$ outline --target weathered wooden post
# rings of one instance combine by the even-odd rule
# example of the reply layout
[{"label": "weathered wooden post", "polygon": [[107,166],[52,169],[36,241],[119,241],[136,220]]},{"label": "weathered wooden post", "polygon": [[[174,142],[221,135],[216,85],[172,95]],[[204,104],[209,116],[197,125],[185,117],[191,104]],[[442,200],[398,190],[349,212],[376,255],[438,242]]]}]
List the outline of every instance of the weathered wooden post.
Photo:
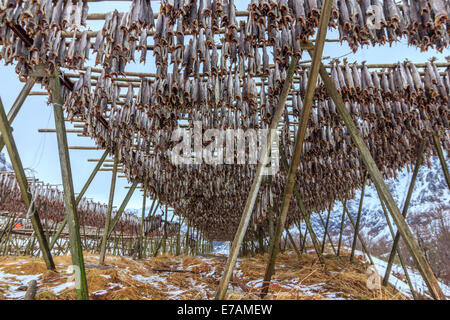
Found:
[{"label": "weathered wooden post", "polygon": [[[322,245],[321,251],[323,255],[325,248],[327,234],[328,236],[331,244],[332,246],[332,240],[328,233],[329,220],[330,218],[331,209],[329,209],[328,212],[326,222],[324,225],[323,220],[319,212],[319,216],[323,226],[324,226],[324,231]],[[334,246],[333,249],[334,251]]]},{"label": "weathered wooden post", "polygon": [[358,211],[356,222],[355,226],[354,235],[351,252],[350,259],[351,262],[353,262],[355,250],[356,250],[357,238],[357,236],[359,232],[359,227],[362,209],[364,197],[366,181],[366,178],[363,183],[363,188],[362,186],[361,194]]},{"label": "weathered wooden post", "polygon": [[126,207],[136,188],[138,184],[138,181],[134,181],[130,187],[130,188],[121,204],[114,217],[112,220],[108,234],[107,238],[108,240],[116,225],[120,219]]},{"label": "weathered wooden post", "polygon": [[264,285],[261,291],[261,297],[265,297],[268,292],[271,279],[275,269],[275,263],[282,232],[287,216],[291,199],[292,197],[298,169],[305,136],[310,116],[310,112],[313,104],[314,94],[317,83],[319,67],[321,60],[324,46],[324,42],[326,35],[332,8],[332,0],[325,0],[322,5],[319,24],[315,46],[310,52],[312,59],[305,96],[303,103],[302,113],[295,141],[294,149],[287,176],[280,213],[275,232],[275,239],[270,250],[271,251],[264,278]]},{"label": "weathered wooden post", "polygon": [[216,300],[220,300],[224,299],[236,262],[239,251],[239,248],[242,242],[248,226],[262,180],[268,158],[269,151],[272,147],[272,145],[275,140],[276,131],[285,106],[293,77],[298,60],[298,58],[293,57],[290,64],[278,103],[273,116],[269,130],[266,146],[266,150],[262,152],[262,156],[258,164],[256,172],[243,212],[239,225],[232,244],[222,278],[221,279],[218,290],[215,297]]},{"label": "weathered wooden post", "polygon": [[141,223],[141,227],[139,235],[138,244],[139,242],[138,249],[138,259],[142,259],[143,255],[143,249],[144,243],[143,245],[144,233],[145,211],[146,199],[147,186],[147,183],[145,180],[144,184],[143,199],[142,210]]},{"label": "weathered wooden post", "polygon": [[[421,165],[423,161],[423,154],[426,148],[427,144],[427,139],[424,139],[421,143],[418,149],[418,152],[415,164],[413,173],[408,190],[404,205],[403,204],[402,217],[406,218],[407,213],[411,199],[418,173]],[[394,238],[390,255],[389,256],[388,263],[382,283],[385,286],[387,286],[389,279],[390,274],[400,238],[400,233],[397,231]],[[380,201],[382,201],[382,197],[380,197]]]},{"label": "weathered wooden post", "polygon": [[167,216],[168,214],[167,205],[165,205],[165,215],[163,229],[163,236],[162,251],[165,255],[167,248],[167,229]]},{"label": "weathered wooden post", "polygon": [[338,243],[337,256],[340,256],[340,252],[342,240],[343,231],[344,227],[345,218],[346,204],[347,200],[346,197],[342,203],[343,205],[343,210],[340,227],[339,238]]},{"label": "weathered wooden post", "polygon": [[[363,250],[367,255],[371,264],[373,265],[374,264],[370,254],[364,240],[361,236],[359,232],[357,233],[356,233],[358,238],[360,241],[363,248]],[[347,207],[345,207],[346,212],[349,219],[354,230],[356,230],[355,225],[355,223],[349,212]]]},{"label": "weathered wooden post", "polygon": [[[409,275],[406,265],[404,262],[403,256],[399,248],[397,246],[396,252],[398,256],[399,260],[404,271],[404,273],[412,295],[414,300],[417,300],[417,296],[416,294]],[[378,190],[377,191],[378,195],[384,216],[385,216],[387,224],[393,239],[395,238],[395,234],[388,214],[381,196]]]},{"label": "weathered wooden post", "polygon": [[63,103],[60,84],[59,74],[56,70],[54,75],[50,80],[49,86],[51,90],[55,122],[55,126],[58,144],[62,180],[64,191],[64,200],[68,222],[70,248],[76,284],[77,299],[89,299],[88,290],[84,262],[80,233],[78,220],[75,201],[70,161],[65,124],[64,122]]},{"label": "weathered wooden post", "polygon": [[111,180],[110,190],[109,197],[107,212],[105,219],[105,223],[103,235],[101,245],[99,261],[99,264],[104,264],[106,253],[108,238],[108,233],[110,229],[112,210],[114,198],[115,188],[117,173],[118,160],[119,156],[118,154],[119,150],[115,150],[114,155],[114,162]]},{"label": "weathered wooden post", "polygon": [[[320,249],[320,244],[310,222],[310,214],[306,210],[303,203],[299,190],[296,184],[294,184],[294,195],[300,208],[301,212],[307,228],[306,230],[310,233],[310,237],[319,260],[322,264],[325,262],[323,258],[322,253]],[[288,171],[289,166],[284,150],[280,145],[280,154],[283,166]],[[304,242],[306,239],[306,231],[305,235]]]}]

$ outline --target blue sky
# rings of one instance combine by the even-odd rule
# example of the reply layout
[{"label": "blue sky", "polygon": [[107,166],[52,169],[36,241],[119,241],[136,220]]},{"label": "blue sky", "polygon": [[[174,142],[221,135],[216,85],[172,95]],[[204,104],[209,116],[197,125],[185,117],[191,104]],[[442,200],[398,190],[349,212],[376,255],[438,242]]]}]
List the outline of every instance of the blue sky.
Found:
[{"label": "blue sky", "polygon": [[[48,183],[61,184],[61,179],[56,137],[55,133],[38,133],[39,128],[54,128],[54,122],[52,108],[46,104],[47,96],[29,96],[25,102],[13,125],[14,130],[13,134],[21,156],[24,167],[34,169],[36,177]],[[423,52],[414,47],[408,47],[404,40],[391,46],[379,46],[361,49],[355,54],[351,54],[345,57],[351,62],[386,63],[393,63],[407,59],[413,62],[424,62],[432,57],[436,57],[438,61],[445,62],[445,56],[450,56],[450,49],[441,54],[434,50]],[[93,151],[71,150],[70,154],[75,192],[79,192],[95,166],[94,162],[87,162],[87,158],[99,158],[104,151]],[[7,113],[24,84],[19,81],[13,66],[5,66],[0,62],[0,95]],[[86,197],[107,203],[109,195],[109,187],[111,179],[111,172],[99,172],[86,193]],[[108,11],[115,9],[122,11],[128,10],[130,3],[110,2],[109,4],[101,3],[89,3],[91,13]],[[351,52],[346,44],[326,43],[323,56],[337,57]],[[122,178],[117,180],[114,205],[119,206],[128,190],[123,187],[128,185],[126,179]],[[68,133],[68,139],[69,145],[84,146],[95,146],[94,142],[88,138],[77,137],[76,133]],[[128,65],[126,71],[154,72],[155,70],[150,62],[145,65]],[[140,208],[142,203],[142,193],[136,191],[129,203],[129,208]],[[89,24],[91,30],[97,30],[102,26],[102,22],[97,21]],[[235,1],[239,10],[244,10],[248,1]],[[329,39],[337,39],[337,33],[332,31],[327,34]],[[154,10],[159,6],[159,2],[151,2]],[[40,90],[40,85],[35,85],[33,91]],[[304,59],[309,60],[309,56],[305,52]],[[73,128],[70,124],[66,123],[67,128]],[[147,200],[147,205],[151,205],[151,201]],[[6,148],[2,151],[6,153]]]}]

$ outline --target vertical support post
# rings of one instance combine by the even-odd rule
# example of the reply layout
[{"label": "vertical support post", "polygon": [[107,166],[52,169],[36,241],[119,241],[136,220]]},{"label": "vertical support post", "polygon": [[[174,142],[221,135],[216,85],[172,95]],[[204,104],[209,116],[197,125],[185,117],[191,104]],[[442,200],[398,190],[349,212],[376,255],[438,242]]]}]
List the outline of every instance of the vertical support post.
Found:
[{"label": "vertical support post", "polygon": [[281,240],[281,236],[287,216],[291,199],[292,197],[301,155],[303,144],[306,134],[307,127],[309,120],[318,78],[319,67],[322,57],[324,42],[326,35],[331,14],[332,4],[332,0],[325,0],[322,5],[319,24],[315,46],[311,53],[312,61],[310,71],[308,76],[308,80],[299,127],[295,141],[294,149],[286,180],[286,185],[284,191],[280,214],[276,228],[274,241],[270,250],[270,254],[264,278],[264,285],[261,291],[261,297],[265,297],[269,290],[269,285],[275,269],[275,262],[279,249],[279,244]]},{"label": "vertical support post", "polygon": [[305,233],[303,237],[303,240],[301,248],[301,253],[303,253],[306,247],[306,243],[308,232],[308,228],[306,228],[305,231]]},{"label": "vertical support post", "polygon": [[[374,264],[370,254],[364,240],[360,235],[359,233],[360,232],[356,233],[358,238],[360,241],[363,248],[363,250],[367,255],[371,264],[373,265]],[[354,230],[355,230],[355,223],[349,212],[347,207],[345,207],[346,212],[349,219]]]},{"label": "vertical support post", "polygon": [[[167,222],[168,224],[167,217],[168,212],[167,205],[166,203],[165,208],[165,214],[163,230],[163,240],[162,247],[163,245],[162,252],[165,254],[167,250]],[[198,237],[198,233],[197,231],[197,235]]]},{"label": "vertical support post", "polygon": [[[9,124],[10,125],[11,125],[21,108],[26,98],[33,87],[37,78],[30,76],[13,104],[10,109],[7,115],[7,120]],[[4,135],[2,135],[4,134],[0,135],[0,152],[2,151],[4,146],[5,146]]]},{"label": "vertical support post", "polygon": [[[91,174],[80,192],[77,196],[75,202],[75,203],[77,207],[97,173],[106,158],[108,154],[108,153],[107,149],[103,154],[101,158],[98,162],[96,166]],[[67,215],[59,226],[56,232],[51,241],[50,245],[50,249],[51,251],[53,247],[60,236],[67,223],[68,219]]]},{"label": "vertical support post", "polygon": [[[304,206],[299,190],[296,184],[294,184],[294,194],[298,204],[307,228],[307,230],[310,234],[311,240],[313,244],[315,250],[320,262],[324,264],[324,260],[320,249],[320,245],[316,235],[312,227],[310,220],[310,216],[305,207]],[[280,145],[280,154],[283,166],[287,171],[289,167],[285,153],[282,147]],[[304,240],[305,242],[306,236],[306,231]]]},{"label": "vertical support post", "polygon": [[[269,251],[274,238],[274,228],[275,230],[274,221],[274,213],[271,207],[268,210],[268,219],[269,219],[268,223],[269,235],[268,247]],[[271,205],[273,205],[272,203]]]},{"label": "vertical support post", "polygon": [[[331,212],[331,208],[329,208],[326,222],[324,226],[324,233],[322,245],[321,251],[323,255],[324,252],[326,240],[326,236],[328,236],[330,241],[330,243],[336,255],[336,252],[333,245],[331,237],[328,232],[329,221]],[[322,218],[319,213],[319,215],[321,220],[322,220],[323,220]],[[322,225],[323,223],[323,221],[322,221]]]},{"label": "vertical support post", "polygon": [[[417,296],[414,290],[411,279],[410,279],[408,271],[405,263],[404,262],[403,256],[399,248],[397,246],[396,252],[398,256],[406,278],[409,288],[414,300],[417,300]],[[385,216],[391,235],[394,239],[395,235],[390,219],[379,191],[377,190],[378,195],[384,216]]]},{"label": "vertical support post", "polygon": [[350,259],[351,262],[353,262],[355,250],[356,250],[357,238],[357,237],[359,233],[359,227],[362,209],[364,197],[366,181],[366,179],[364,179],[363,186],[361,191],[361,195],[359,205],[357,217],[356,222],[354,229],[354,235],[351,252]]},{"label": "vertical support post", "polygon": [[320,70],[320,74],[325,86],[327,92],[334,102],[336,106],[337,110],[345,124],[351,137],[359,152],[374,183],[379,190],[393,219],[415,262],[418,269],[427,285],[431,295],[436,299],[446,299],[434,274],[414,236],[397,206],[393,197],[385,183],[383,177],[361,135],[344,103],[342,98],[336,88],[325,67],[321,63]]},{"label": "vertical support post", "polygon": [[343,202],[343,210],[340,227],[339,239],[338,243],[337,256],[340,256],[340,252],[342,240],[343,231],[344,227],[345,216],[346,206],[347,199],[345,198]]},{"label": "vertical support post", "polygon": [[108,233],[110,229],[111,217],[114,198],[116,179],[117,175],[118,159],[118,150],[115,150],[114,157],[114,161],[110,189],[109,198],[107,212],[105,219],[105,225],[101,245],[99,261],[99,264],[104,264],[106,253],[108,238]]},{"label": "vertical support post", "polygon": [[112,221],[111,226],[108,233],[107,239],[109,239],[116,225],[120,219],[125,209],[125,208],[134,192],[137,186],[138,182],[136,181],[134,182],[133,182],[122,203]]},{"label": "vertical support post", "polygon": [[[423,161],[423,154],[426,148],[427,144],[427,140],[425,138],[421,143],[419,147],[414,169],[410,184],[408,190],[404,205],[403,204],[402,217],[406,218],[407,213],[414,188],[416,179],[421,165]],[[398,245],[400,239],[400,235],[399,231],[397,231],[394,238],[392,247],[391,252],[389,256],[388,263],[382,283],[385,286],[387,286],[389,279],[390,274]],[[382,197],[380,197],[380,201],[383,201]]]},{"label": "vertical support post", "polygon": [[54,270],[55,266],[53,261],[39,216],[33,201],[20,157],[12,134],[12,130],[9,124],[2,102],[0,98],[0,129],[9,155],[12,163],[25,205],[26,207],[31,209],[31,220],[35,234],[38,240],[39,244],[47,269]]},{"label": "vertical support post", "polygon": [[291,60],[290,64],[282,90],[278,104],[272,119],[266,145],[266,150],[262,151],[262,156],[259,162],[255,175],[243,212],[238,229],[235,235],[226,264],[223,275],[219,284],[218,290],[215,297],[216,300],[223,300],[225,296],[236,262],[239,252],[239,248],[242,242],[248,226],[262,180],[263,175],[268,158],[269,151],[272,147],[276,134],[277,127],[285,106],[295,70],[298,60],[295,56]]},{"label": "vertical support post", "polygon": [[142,209],[141,224],[141,228],[139,236],[138,254],[138,258],[141,259],[142,259],[143,247],[144,230],[145,214],[146,198],[147,186],[147,181],[144,182],[143,200]]},{"label": "vertical support post", "polygon": [[69,240],[73,266],[75,270],[75,280],[77,285],[76,290],[78,299],[89,299],[82,247],[78,220],[75,201],[74,192],[68,147],[64,117],[62,106],[63,102],[60,94],[61,90],[59,76],[56,70],[54,75],[50,80],[50,87],[52,95],[53,107],[60,162],[62,180],[64,191],[64,200],[66,211],[68,218]]},{"label": "vertical support post", "polygon": [[432,139],[433,137],[433,142],[439,158],[447,184],[447,185],[450,190],[450,179],[448,167],[444,157],[441,145],[439,138],[436,134],[433,134]]},{"label": "vertical support post", "polygon": [[263,226],[258,226],[258,234],[257,232],[258,240],[258,248],[259,254],[264,254],[264,231],[262,227]]},{"label": "vertical support post", "polygon": [[289,230],[288,229],[287,227],[286,230],[285,228],[288,237],[293,247],[293,248],[297,255],[299,259],[301,258],[301,254],[295,243],[295,242]]}]

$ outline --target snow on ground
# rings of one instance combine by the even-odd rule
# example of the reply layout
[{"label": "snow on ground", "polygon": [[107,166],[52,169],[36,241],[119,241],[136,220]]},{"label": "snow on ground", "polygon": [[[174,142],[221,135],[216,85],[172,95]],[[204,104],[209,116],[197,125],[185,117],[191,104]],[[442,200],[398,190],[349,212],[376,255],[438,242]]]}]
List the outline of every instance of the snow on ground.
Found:
[{"label": "snow on ground", "polygon": [[[399,279],[392,274],[399,274],[404,275],[403,269],[400,265],[394,264],[392,268],[391,275],[389,278],[389,282],[398,290],[410,298],[412,297],[409,286],[406,282]],[[414,290],[420,294],[430,297],[425,291],[427,291],[427,286],[419,272],[407,266],[407,270],[413,286]],[[387,266],[387,262],[384,261],[375,257],[371,257],[377,269],[377,271],[383,278],[386,271]],[[444,294],[450,299],[450,287],[440,282],[438,282]]]},{"label": "snow on ground", "polygon": [[15,300],[18,299],[22,299],[25,295],[26,291],[20,289],[28,284],[31,280],[38,280],[40,275],[21,275],[5,273],[0,270],[0,282],[8,282],[10,286],[8,290],[5,295],[7,298]]},{"label": "snow on ground", "polygon": [[[211,257],[178,257],[164,256],[142,261],[136,261],[123,257],[107,257],[108,270],[94,267],[98,257],[91,255],[86,258],[88,278],[95,283],[88,283],[91,299],[213,299],[225,264],[224,260]],[[347,259],[336,259],[332,254],[327,257],[326,268],[317,261],[317,256],[313,253],[304,254],[300,264],[296,255],[289,252],[280,254],[275,275],[271,284],[271,299],[377,299],[382,298],[399,299],[403,298],[393,289],[383,288],[383,292],[379,290],[371,291],[366,286],[368,264],[361,251],[356,251],[357,263],[352,265]],[[43,298],[52,299],[71,299],[74,283],[67,268],[71,257],[55,257],[57,272],[52,273],[45,270],[45,266],[41,259],[21,257],[9,257],[0,261],[0,298],[13,299],[23,299],[29,281],[34,280],[38,281],[38,293],[44,294]],[[248,298],[255,299],[263,284],[266,257],[258,255],[254,257],[238,258],[228,293],[232,299]],[[406,297],[411,297],[408,285],[395,276],[403,273],[399,266],[394,265],[390,283]],[[427,288],[419,273],[415,270],[408,268],[415,290],[423,295]],[[383,277],[387,263],[380,259],[372,257],[378,273]],[[441,284],[444,294],[450,297],[450,288]],[[192,272],[166,272],[156,271],[165,269],[190,271]]]}]

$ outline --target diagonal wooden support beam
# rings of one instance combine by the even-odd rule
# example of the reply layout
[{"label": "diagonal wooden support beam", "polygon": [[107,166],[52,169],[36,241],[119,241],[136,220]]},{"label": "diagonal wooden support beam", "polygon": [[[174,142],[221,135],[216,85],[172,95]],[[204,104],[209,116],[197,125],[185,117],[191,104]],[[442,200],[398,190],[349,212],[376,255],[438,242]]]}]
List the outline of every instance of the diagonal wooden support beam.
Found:
[{"label": "diagonal wooden support beam", "polygon": [[[367,255],[371,264],[373,265],[374,263],[372,259],[369,251],[367,246],[366,245],[364,240],[361,236],[359,232],[356,233],[356,234],[361,243],[363,250]],[[355,223],[349,212],[347,207],[345,207],[345,210],[353,228],[356,232]]]},{"label": "diagonal wooden support beam", "polygon": [[269,252],[270,254],[264,278],[264,285],[261,293],[261,297],[265,296],[269,289],[269,284],[275,269],[275,262],[279,249],[279,244],[281,240],[281,236],[287,216],[290,203],[293,193],[294,186],[299,165],[302,150],[308,124],[318,78],[319,66],[321,62],[325,39],[331,14],[332,4],[332,0],[325,0],[323,3],[320,16],[319,26],[317,34],[316,43],[313,50],[310,51],[312,62],[308,77],[308,82],[305,95],[300,123],[295,142],[293,154],[287,176],[285,189],[284,190],[281,211],[276,228],[274,240]]},{"label": "diagonal wooden support beam", "polygon": [[118,150],[115,150],[114,157],[114,165],[113,165],[111,181],[109,197],[107,212],[105,219],[105,223],[102,240],[101,245],[99,260],[99,264],[104,264],[106,253],[108,238],[108,232],[110,229],[111,218],[114,196],[117,175],[118,159]]},{"label": "diagonal wooden support beam", "polygon": [[351,262],[353,262],[354,254],[356,249],[357,237],[357,236],[359,232],[359,227],[362,210],[363,203],[365,191],[366,181],[366,179],[365,178],[363,185],[359,204],[357,217],[355,226],[354,235],[351,252],[350,259]]},{"label": "diagonal wooden support beam", "polygon": [[331,213],[331,208],[329,208],[326,222],[324,223],[323,219],[320,213],[319,212],[319,217],[323,227],[324,227],[324,233],[323,238],[321,251],[323,255],[324,251],[326,242],[326,237],[328,237],[330,242],[330,244],[335,255],[337,255],[336,249],[335,248],[331,237],[328,231],[329,221]]},{"label": "diagonal wooden support beam", "polygon": [[108,239],[109,239],[116,225],[120,219],[128,203],[136,188],[139,182],[135,181],[131,186],[124,199],[122,203],[112,221],[111,224],[108,234]]},{"label": "diagonal wooden support beam", "polygon": [[[320,249],[320,244],[310,222],[310,214],[307,212],[302,200],[298,187],[295,183],[294,188],[294,195],[300,208],[301,212],[307,228],[306,229],[307,232],[309,232],[315,250],[320,262],[323,264],[324,260],[322,255],[322,251]],[[283,166],[287,171],[289,167],[285,153],[282,147],[280,145],[280,154]],[[306,233],[305,231],[305,235],[304,242],[306,239]]]},{"label": "diagonal wooden support beam", "polygon": [[[79,203],[80,202],[91,183],[105,160],[108,154],[108,151],[106,150],[98,161],[96,166],[91,174],[80,192],[77,196],[76,200],[75,201],[77,207]],[[53,247],[60,236],[67,223],[68,220],[67,215],[65,218],[58,227],[58,228],[50,243],[50,249],[51,251]]]},{"label": "diagonal wooden support beam", "polygon": [[[399,248],[397,246],[396,250],[399,260],[404,272],[409,288],[414,300],[417,300],[417,296],[415,291],[411,280],[405,263],[403,257],[403,256]],[[381,196],[378,190],[377,191],[378,195],[382,209],[384,215],[390,231],[391,235],[394,240],[395,237],[395,233],[391,222],[385,206]]]},{"label": "diagonal wooden support beam", "polygon": [[38,240],[39,244],[47,269],[51,270],[55,270],[55,265],[52,258],[46,237],[37,211],[35,207],[23,167],[12,133],[12,130],[9,124],[1,98],[0,99],[0,131],[2,135],[17,179],[26,208],[29,208],[30,212],[30,217],[36,237]]},{"label": "diagonal wooden support beam", "polygon": [[49,86],[52,96],[54,114],[59,156],[64,193],[64,200],[68,222],[70,249],[71,253],[76,285],[77,299],[89,300],[87,282],[86,277],[78,219],[76,209],[72,176],[64,118],[63,109],[62,110],[63,101],[60,94],[61,90],[59,74],[56,70],[54,75],[50,80]]},{"label": "diagonal wooden support beam", "polygon": [[261,159],[258,164],[254,179],[248,196],[246,202],[240,222],[230,249],[223,275],[220,282],[215,298],[216,300],[220,300],[224,299],[236,262],[240,247],[244,238],[251,217],[262,180],[269,155],[269,152],[275,140],[277,127],[283,113],[298,60],[296,57],[292,57],[290,64],[278,103],[271,121],[266,144],[266,150],[262,151]]},{"label": "diagonal wooden support beam", "polygon": [[143,201],[142,205],[141,224],[141,228],[139,236],[139,240],[138,255],[138,259],[142,259],[143,249],[144,228],[145,216],[146,197],[147,189],[147,181],[144,182]]},{"label": "diagonal wooden support beam", "polygon": [[328,95],[332,98],[337,110],[346,126],[353,142],[356,146],[374,183],[379,190],[394,221],[404,241],[411,253],[416,265],[428,287],[431,295],[436,299],[446,299],[431,268],[426,259],[414,236],[397,206],[393,197],[384,181],[383,177],[371,155],[369,150],[361,136],[359,131],[354,122],[341,97],[328,73],[321,63],[320,70],[320,74],[325,86]]},{"label": "diagonal wooden support beam", "polygon": [[294,250],[296,253],[299,259],[300,257],[301,259],[301,254],[295,243],[295,242],[289,230],[287,229],[289,228],[286,228],[286,232],[289,239],[292,245]]},{"label": "diagonal wooden support beam", "polygon": [[[415,184],[416,179],[421,165],[423,161],[423,154],[426,148],[427,143],[427,139],[424,139],[421,143],[419,147],[414,169],[413,173],[405,201],[402,212],[402,217],[406,218],[407,213],[411,199]],[[392,247],[382,284],[385,286],[388,284],[390,274],[398,245],[400,238],[400,234],[398,230],[394,238]],[[382,199],[380,196],[380,202]]]},{"label": "diagonal wooden support beam", "polygon": [[340,252],[342,240],[343,231],[344,227],[345,218],[346,204],[347,200],[346,197],[342,203],[343,205],[343,210],[340,227],[339,238],[338,243],[337,256],[341,255],[340,254]]},{"label": "diagonal wooden support beam", "polygon": [[[21,108],[26,98],[33,87],[36,81],[36,77],[29,77],[27,81],[18,96],[8,112],[7,117],[9,124],[10,125],[11,125]],[[0,153],[5,145],[3,135],[0,135]]]},{"label": "diagonal wooden support beam", "polygon": [[433,135],[433,142],[439,158],[447,184],[447,185],[450,190],[450,177],[448,167],[445,159],[443,153],[440,141],[438,136],[434,134]]}]

